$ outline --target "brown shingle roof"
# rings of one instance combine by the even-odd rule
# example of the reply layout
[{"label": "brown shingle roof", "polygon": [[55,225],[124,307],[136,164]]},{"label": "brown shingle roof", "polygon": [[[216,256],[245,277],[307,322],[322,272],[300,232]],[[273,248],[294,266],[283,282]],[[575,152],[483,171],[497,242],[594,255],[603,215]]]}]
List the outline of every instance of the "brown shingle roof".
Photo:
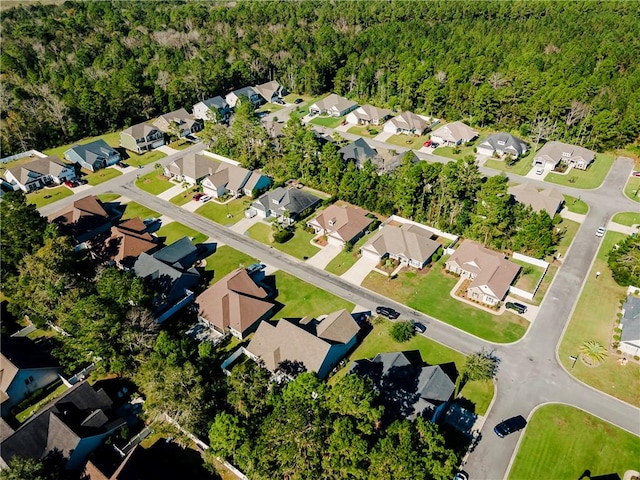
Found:
[{"label": "brown shingle roof", "polygon": [[368,212],[362,209],[355,207],[340,207],[334,204],[330,206],[315,217],[314,221],[318,223],[329,235],[333,235],[346,242],[348,242],[370,225],[373,220],[366,216]]},{"label": "brown shingle roof", "polygon": [[367,242],[366,247],[374,250],[382,257],[387,253],[395,255],[402,255],[407,258],[423,263],[435,253],[441,244],[430,238],[434,235],[429,231],[423,228],[406,224],[401,227],[392,225],[386,225],[372,238]]},{"label": "brown shingle roof", "polygon": [[169,171],[174,175],[181,176],[186,176],[197,180],[206,176],[214,174],[220,168],[220,162],[206,156],[198,154],[189,153],[171,163],[168,167]]},{"label": "brown shingle roof", "polygon": [[508,188],[508,193],[514,196],[517,201],[521,203],[530,206],[536,213],[544,209],[552,218],[556,213],[560,205],[565,201],[563,195],[556,187],[552,187],[539,191],[535,186],[525,183]]},{"label": "brown shingle roof", "polygon": [[345,308],[327,315],[317,326],[316,331],[318,337],[334,342],[346,344],[358,333],[359,328],[352,316]]},{"label": "brown shingle roof", "polygon": [[102,219],[105,221],[109,219],[109,215],[102,206],[102,202],[94,195],[90,195],[74,202],[70,205],[59,211],[49,216],[50,221],[55,220],[65,225],[76,223],[85,218],[94,217],[97,219]]}]

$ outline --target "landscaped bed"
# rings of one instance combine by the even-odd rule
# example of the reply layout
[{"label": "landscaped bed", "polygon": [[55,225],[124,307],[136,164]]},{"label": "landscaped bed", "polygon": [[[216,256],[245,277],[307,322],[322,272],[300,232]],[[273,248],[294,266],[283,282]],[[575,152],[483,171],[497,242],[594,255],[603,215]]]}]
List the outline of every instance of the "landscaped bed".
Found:
[{"label": "landscaped bed", "polygon": [[194,245],[202,242],[207,239],[207,236],[192,229],[178,222],[172,222],[163,226],[155,233],[158,238],[165,237],[164,241],[165,245],[169,245],[185,236],[190,237]]},{"label": "landscaped bed", "polygon": [[306,231],[301,226],[297,226],[294,235],[284,243],[278,243],[273,241],[273,230],[272,226],[264,223],[257,223],[248,229],[248,235],[255,240],[275,248],[299,259],[305,260],[318,253],[319,248],[311,244],[311,241],[315,235]]},{"label": "landscaped bed", "polygon": [[246,254],[226,245],[224,245],[216,249],[215,253],[206,258],[205,272],[211,272],[212,276],[209,284],[215,283],[219,280],[238,267],[246,267],[258,262],[258,260]]},{"label": "landscaped bed", "polygon": [[213,201],[210,201],[197,209],[195,213],[203,216],[217,223],[224,225],[232,225],[244,218],[244,212],[251,202],[251,200],[247,198],[239,198],[225,204],[221,204]]},{"label": "landscaped bed", "polygon": [[593,163],[589,166],[587,170],[580,170],[573,168],[566,174],[551,173],[547,174],[544,180],[548,182],[576,188],[589,189],[593,189],[599,187],[602,183],[610,170],[616,157],[611,155],[597,154]]},{"label": "landscaped bed", "polygon": [[137,179],[135,184],[138,188],[154,195],[157,195],[173,187],[175,184],[171,183],[166,177],[157,171],[153,171]]},{"label": "landscaped bed", "polygon": [[38,208],[58,201],[73,195],[72,190],[64,186],[59,186],[52,188],[44,188],[38,191],[26,195],[27,201],[33,204]]},{"label": "landscaped bed", "polygon": [[509,475],[509,479],[577,479],[587,478],[584,471],[589,470],[588,478],[622,478],[626,470],[637,470],[640,457],[640,439],[634,435],[576,408],[566,405],[553,404],[540,407],[533,415],[526,429]]}]

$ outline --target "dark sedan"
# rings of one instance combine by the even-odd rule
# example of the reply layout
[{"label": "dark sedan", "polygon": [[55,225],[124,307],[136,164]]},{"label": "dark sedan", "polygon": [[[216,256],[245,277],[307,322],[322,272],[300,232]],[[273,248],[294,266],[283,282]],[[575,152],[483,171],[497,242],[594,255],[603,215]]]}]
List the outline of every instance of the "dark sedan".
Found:
[{"label": "dark sedan", "polygon": [[523,429],[527,424],[526,420],[520,415],[508,419],[503,421],[494,427],[494,432],[501,438],[502,438],[510,434]]},{"label": "dark sedan", "polygon": [[376,309],[376,314],[384,316],[390,319],[397,319],[400,315],[401,314],[393,309],[394,308],[382,306],[378,306]]}]

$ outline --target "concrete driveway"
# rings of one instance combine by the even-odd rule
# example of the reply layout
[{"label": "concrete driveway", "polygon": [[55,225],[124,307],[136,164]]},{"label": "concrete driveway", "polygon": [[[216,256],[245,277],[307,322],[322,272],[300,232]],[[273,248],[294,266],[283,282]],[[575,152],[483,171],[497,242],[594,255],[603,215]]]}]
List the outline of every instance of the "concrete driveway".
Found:
[{"label": "concrete driveway", "polygon": [[238,233],[243,234],[248,230],[254,225],[262,221],[257,215],[251,218],[244,218],[237,222],[237,223],[230,227],[230,229]]},{"label": "concrete driveway", "polygon": [[[384,142],[388,139],[394,134],[392,133],[383,131],[383,132],[380,133],[373,138],[375,141]],[[432,153],[430,152],[429,152],[427,153]]]},{"label": "concrete driveway", "polygon": [[313,266],[320,269],[324,269],[328,264],[332,260],[342,251],[342,248],[337,246],[331,245],[327,245],[322,247],[320,251],[312,257],[308,259],[305,263]]},{"label": "concrete driveway", "polygon": [[165,200],[169,200],[184,191],[184,188],[180,185],[175,185],[167,190],[159,194],[158,193],[158,198]]},{"label": "concrete driveway", "polygon": [[342,279],[356,285],[361,285],[361,284],[374,267],[378,264],[379,260],[364,256],[362,256],[350,269],[341,276]]}]

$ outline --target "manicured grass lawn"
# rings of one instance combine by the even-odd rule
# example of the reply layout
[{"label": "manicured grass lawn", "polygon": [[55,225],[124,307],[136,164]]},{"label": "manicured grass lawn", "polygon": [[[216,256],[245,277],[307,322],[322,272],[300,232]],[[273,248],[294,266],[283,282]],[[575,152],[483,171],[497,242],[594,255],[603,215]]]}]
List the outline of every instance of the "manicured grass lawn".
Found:
[{"label": "manicured grass lawn", "polygon": [[315,317],[342,309],[346,309],[350,312],[354,309],[354,304],[340,298],[301,280],[289,274],[282,271],[277,271],[274,273],[275,279],[275,285],[278,291],[278,296],[276,300],[284,305],[284,308],[275,314],[275,318],[300,318],[306,316],[311,316]]},{"label": "manicured grass lawn", "polygon": [[[362,342],[347,360],[347,365],[331,379],[332,383],[347,373],[353,361],[366,358],[372,358],[379,353],[383,353],[399,351],[409,351],[418,350],[423,361],[430,365],[436,365],[450,362],[454,362],[459,373],[462,369],[466,359],[465,355],[421,335],[417,335],[405,343],[399,343],[392,339],[389,333],[392,323],[385,319],[379,317],[373,323],[373,330],[364,338]],[[494,390],[492,382],[473,381],[466,384],[459,395],[472,402],[475,406],[475,412],[481,415],[485,414],[493,396]]]},{"label": "manicured grass lawn", "polygon": [[624,190],[626,196],[635,201],[640,203],[640,177],[635,177],[631,176],[628,180]]},{"label": "manicured grass lawn", "polygon": [[[461,145],[457,147],[439,147],[434,150],[433,154],[455,159],[455,160],[464,158],[468,156],[472,156],[475,157],[474,146],[476,143],[475,141],[472,146],[467,146]],[[459,150],[459,153],[455,153],[455,150]]]},{"label": "manicured grass lawn", "polygon": [[640,213],[632,212],[620,212],[615,215],[612,219],[613,222],[623,225],[627,226],[631,226],[635,224],[640,224]]},{"label": "manicured grass lawn", "polygon": [[328,272],[338,276],[343,274],[355,264],[359,258],[359,251],[362,245],[363,245],[369,240],[370,236],[367,234],[357,241],[351,252],[342,251],[333,259],[328,264],[325,269]]},{"label": "manicured grass lawn", "polygon": [[87,174],[84,178],[87,180],[88,184],[94,186],[102,183],[122,175],[122,172],[113,168],[105,168],[92,173]]},{"label": "manicured grass lawn", "polygon": [[[284,108],[283,106],[278,104],[272,103],[266,103],[256,110],[256,113],[267,112],[267,113],[276,112]],[[294,95],[294,99],[291,101],[294,101],[296,97]]]},{"label": "manicured grass lawn", "polygon": [[[626,289],[614,282],[607,264],[607,255],[612,248],[627,236],[621,233],[609,231],[605,235],[595,261],[587,279],[575,310],[558,350],[560,359],[569,372],[582,381],[613,396],[640,407],[640,398],[637,394],[640,389],[640,377],[637,366],[633,364],[622,366],[617,364],[617,356],[612,354],[601,364],[594,368],[577,361],[572,369],[572,361],[569,356],[577,354],[579,347],[583,342],[593,340],[607,347],[611,341],[611,335],[620,302],[624,297]],[[594,274],[599,271],[601,276],[597,279]]]},{"label": "manicured grass lawn", "polygon": [[535,265],[511,258],[510,261],[519,265],[523,268],[522,269],[516,282],[515,287],[532,293],[544,273],[544,269]]},{"label": "manicured grass lawn", "polygon": [[107,203],[112,202],[117,199],[120,198],[120,195],[112,193],[107,193],[103,194],[97,195],[98,199],[104,203]]},{"label": "manicured grass lawn", "polygon": [[154,171],[142,176],[136,180],[136,186],[142,190],[143,190],[154,195],[157,195],[165,191],[174,186],[164,175],[159,174],[155,171]]},{"label": "manicured grass lawn", "polygon": [[626,470],[637,470],[640,457],[640,439],[634,435],[589,414],[571,406],[554,404],[543,406],[535,412],[526,429],[508,478],[513,479],[581,479],[584,472],[589,469],[590,478],[617,474],[617,478],[623,478]]},{"label": "manicured grass lawn", "polygon": [[[210,201],[197,209],[195,213],[203,216],[217,223],[224,225],[232,225],[244,218],[244,212],[250,204],[252,200],[245,198],[240,198],[232,201],[225,205]],[[228,213],[231,217],[227,217]]]},{"label": "manicured grass lawn", "polygon": [[595,160],[586,171],[580,170],[574,168],[567,174],[559,174],[551,172],[545,176],[545,181],[556,184],[585,189],[594,189],[601,185],[609,171],[615,159],[613,155],[597,154]]},{"label": "manicured grass lawn", "polygon": [[124,162],[130,166],[138,167],[139,166],[144,166],[151,163],[155,162],[166,156],[166,154],[160,151],[155,151],[147,152],[141,155],[135,153],[124,149],[117,149],[121,152],[121,156]]},{"label": "manicured grass lawn", "polygon": [[[563,218],[561,223],[557,224],[555,228],[566,229],[565,233],[559,242],[557,246],[555,256],[559,255],[564,258],[568,250],[570,245],[575,237],[580,226],[578,222],[571,220]],[[551,261],[552,259],[548,257],[547,261]]]},{"label": "manicured grass lawn", "polygon": [[310,243],[315,235],[307,232],[301,227],[297,227],[294,236],[284,243],[280,243],[272,242],[272,234],[273,230],[271,226],[264,223],[257,223],[248,230],[248,235],[252,238],[260,242],[273,247],[283,252],[300,259],[307,259],[318,253],[319,248]]},{"label": "manicured grass lawn", "polygon": [[568,211],[577,214],[586,215],[589,209],[588,205],[583,201],[575,197],[568,195],[563,195],[565,201],[564,205],[565,205]]},{"label": "manicured grass lawn", "polygon": [[143,219],[150,218],[157,218],[161,217],[161,214],[135,202],[129,202],[123,205],[125,209],[122,218],[124,220],[132,218],[139,217]]},{"label": "manicured grass lawn", "polygon": [[171,222],[161,227],[155,234],[159,237],[166,237],[164,242],[167,246],[171,244],[185,236],[187,236],[191,238],[193,244],[197,244],[202,242],[207,239],[207,236],[192,229],[178,222]]},{"label": "manicured grass lawn", "polygon": [[87,137],[73,142],[68,144],[45,150],[42,152],[48,155],[55,155],[62,159],[64,158],[64,152],[70,149],[73,145],[80,144],[86,144],[99,139],[103,139],[109,146],[116,148],[119,144],[119,136],[120,132],[118,131],[97,136],[93,137]]},{"label": "manicured grass lawn", "polygon": [[512,313],[506,312],[501,315],[494,315],[466,304],[451,297],[450,293],[458,279],[443,272],[444,258],[433,266],[427,274],[418,274],[414,271],[403,270],[396,279],[390,280],[386,277],[376,272],[372,272],[364,279],[363,286],[395,300],[408,306],[479,337],[493,342],[504,343],[512,342],[522,337],[528,327],[528,322]]},{"label": "manicured grass lawn", "polygon": [[382,132],[382,125],[377,126],[370,126],[372,127],[364,126],[353,126],[346,132],[361,136],[371,138],[377,135]]},{"label": "manicured grass lawn", "polygon": [[[43,406],[66,391],[69,388],[62,382],[58,387],[32,405],[20,412],[15,415],[17,422],[23,423],[35,413]],[[47,388],[45,391],[49,389]]]},{"label": "manicured grass lawn", "polygon": [[73,195],[72,190],[64,186],[60,186],[52,188],[45,188],[35,192],[26,195],[28,203],[33,203],[37,209],[41,207]]},{"label": "manicured grass lawn", "polygon": [[390,137],[385,141],[388,143],[412,149],[420,149],[429,137],[428,135],[417,136],[401,134],[397,134]]},{"label": "manicured grass lawn", "polygon": [[174,204],[181,206],[186,204],[193,200],[193,196],[198,189],[198,187],[194,187],[185,190],[177,195],[171,198],[169,201]]},{"label": "manicured grass lawn", "polygon": [[206,262],[205,271],[213,272],[213,277],[209,284],[212,284],[216,282],[238,267],[248,267],[248,266],[258,262],[258,260],[246,254],[226,245],[217,248],[215,253],[206,258]]},{"label": "manicured grass lawn", "polygon": [[177,150],[183,150],[189,147],[193,144],[185,139],[178,139],[168,144],[169,147],[174,149]]},{"label": "manicured grass lawn", "polygon": [[526,176],[532,168],[530,155],[529,154],[524,157],[520,159],[514,164],[511,166],[507,165],[504,160],[499,160],[491,158],[486,160],[484,164],[485,167],[503,171],[508,174],[512,173],[517,175]]},{"label": "manicured grass lawn", "polygon": [[317,125],[324,126],[330,128],[335,128],[341,124],[344,120],[344,116],[340,117],[321,117],[315,116],[309,123]]}]

